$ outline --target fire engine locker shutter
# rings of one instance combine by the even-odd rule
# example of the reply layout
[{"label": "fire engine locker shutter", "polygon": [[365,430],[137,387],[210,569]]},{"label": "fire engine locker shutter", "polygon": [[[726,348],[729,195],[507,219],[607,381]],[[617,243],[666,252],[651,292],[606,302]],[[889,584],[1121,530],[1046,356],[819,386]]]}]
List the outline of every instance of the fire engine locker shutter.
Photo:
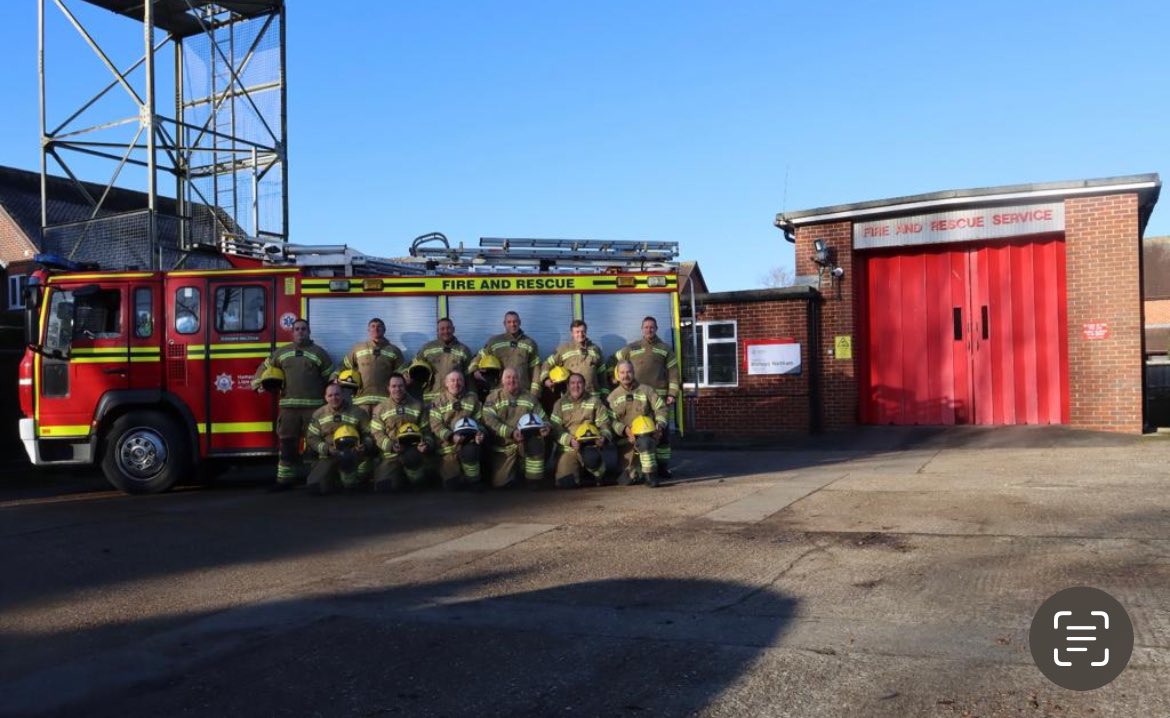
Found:
[{"label": "fire engine locker shutter", "polygon": [[588,336],[602,348],[604,358],[608,361],[612,355],[625,345],[641,338],[641,323],[644,317],[653,316],[658,324],[658,335],[667,344],[674,348],[672,308],[672,295],[667,293],[628,293],[624,294],[584,294],[583,299],[583,318],[588,326]]},{"label": "fire engine locker shutter", "polygon": [[515,311],[521,316],[522,330],[537,343],[542,361],[550,355],[557,346],[570,338],[569,325],[572,320],[572,296],[568,294],[516,295],[452,296],[448,299],[449,315],[455,324],[457,337],[475,351],[480,350],[489,337],[504,331],[503,318],[506,311]]},{"label": "fire engine locker shutter", "polygon": [[387,324],[387,339],[402,349],[408,361],[422,345],[435,338],[438,315],[438,299],[433,296],[387,296],[383,297],[332,297],[310,298],[308,302],[308,318],[311,324],[313,340],[327,350],[335,363],[340,363],[341,359],[355,343],[366,338],[368,321],[377,316]]}]

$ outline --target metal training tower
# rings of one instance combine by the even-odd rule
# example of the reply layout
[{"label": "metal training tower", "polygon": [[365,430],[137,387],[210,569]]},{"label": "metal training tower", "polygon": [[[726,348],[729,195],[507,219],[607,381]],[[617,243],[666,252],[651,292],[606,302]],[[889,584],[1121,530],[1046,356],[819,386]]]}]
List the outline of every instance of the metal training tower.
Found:
[{"label": "metal training tower", "polygon": [[[227,1],[180,0],[38,0],[43,252],[111,267],[132,265],[154,269],[197,266],[219,254],[196,252],[202,248],[220,250],[241,239],[284,244],[288,235],[284,0]],[[74,54],[46,52],[46,25],[51,22],[71,26],[105,72],[84,74]],[[70,194],[85,206],[83,216],[59,211],[61,187],[50,171],[59,169],[69,180]],[[116,65],[116,51],[141,43],[139,58]],[[158,97],[173,93],[172,116],[160,115]],[[92,94],[77,96],[78,85],[96,79]],[[57,97],[64,98],[66,112],[57,114]],[[104,178],[104,183],[82,182],[82,176]],[[132,20],[141,24],[131,35]]]}]

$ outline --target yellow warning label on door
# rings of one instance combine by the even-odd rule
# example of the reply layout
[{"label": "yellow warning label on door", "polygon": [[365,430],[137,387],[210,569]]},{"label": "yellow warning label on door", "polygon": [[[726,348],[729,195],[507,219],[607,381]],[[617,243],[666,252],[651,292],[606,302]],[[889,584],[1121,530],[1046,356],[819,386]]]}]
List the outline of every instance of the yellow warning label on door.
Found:
[{"label": "yellow warning label on door", "polygon": [[853,359],[852,344],[852,339],[851,335],[839,335],[835,337],[835,342],[834,355],[837,360]]},{"label": "yellow warning label on door", "polygon": [[295,278],[290,276],[285,278],[284,283],[284,296],[290,296],[295,294],[296,289]]}]

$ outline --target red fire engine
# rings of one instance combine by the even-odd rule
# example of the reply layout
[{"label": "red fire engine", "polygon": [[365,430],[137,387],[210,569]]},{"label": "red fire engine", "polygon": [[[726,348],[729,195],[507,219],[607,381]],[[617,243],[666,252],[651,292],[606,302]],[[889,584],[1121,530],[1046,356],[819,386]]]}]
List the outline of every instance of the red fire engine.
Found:
[{"label": "red fire engine", "polygon": [[448,315],[455,323],[459,339],[475,349],[500,330],[504,312],[515,309],[545,357],[569,337],[569,321],[579,317],[589,322],[589,334],[608,355],[638,337],[642,316],[658,316],[663,340],[676,344],[679,322],[677,273],[671,268],[633,272],[627,268],[617,273],[579,270],[571,273],[464,273],[434,276],[314,276],[322,267],[282,266],[230,270],[42,272],[28,294],[26,326],[29,346],[20,366],[21,438],[33,465],[100,465],[111,485],[130,493],[158,493],[189,477],[202,461],[275,454],[275,397],[249,388],[255,370],[276,346],[291,341],[291,323],[301,315],[310,321],[314,339],[338,362],[354,343],[364,338],[367,320],[377,315],[388,323],[387,337],[410,355],[434,336],[435,320]]}]

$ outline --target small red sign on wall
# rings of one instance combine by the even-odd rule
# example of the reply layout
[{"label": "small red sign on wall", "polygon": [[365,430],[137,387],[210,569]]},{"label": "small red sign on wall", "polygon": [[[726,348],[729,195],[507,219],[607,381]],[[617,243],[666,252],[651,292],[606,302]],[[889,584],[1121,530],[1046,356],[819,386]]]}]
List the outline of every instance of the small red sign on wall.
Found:
[{"label": "small red sign on wall", "polygon": [[1083,324],[1083,335],[1086,340],[1103,340],[1109,338],[1109,328],[1107,322],[1087,322]]}]

